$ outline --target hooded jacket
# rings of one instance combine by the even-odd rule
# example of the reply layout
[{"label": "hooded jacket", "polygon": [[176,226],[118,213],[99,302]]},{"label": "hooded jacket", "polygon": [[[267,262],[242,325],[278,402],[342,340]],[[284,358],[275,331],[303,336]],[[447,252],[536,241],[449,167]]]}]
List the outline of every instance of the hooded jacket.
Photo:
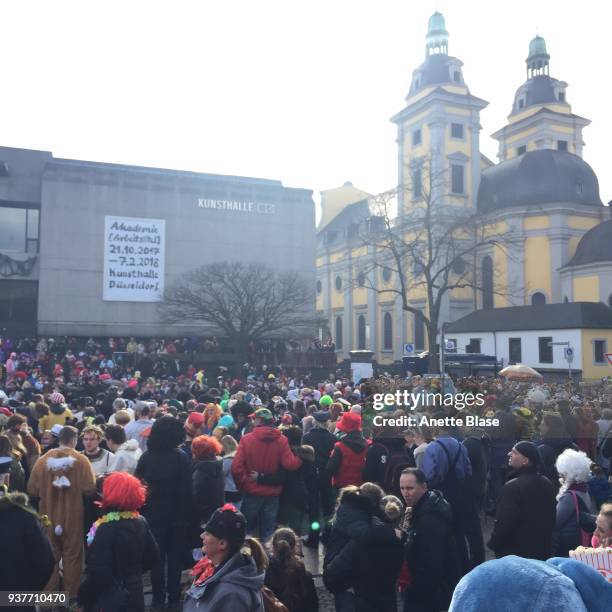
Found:
[{"label": "hooded jacket", "polygon": [[109,472],[116,472],[120,471],[127,472],[133,475],[135,471],[140,457],[142,453],[137,440],[129,439],[119,447],[115,453],[109,468]]},{"label": "hooded jacket", "polygon": [[66,426],[73,418],[73,413],[62,404],[51,404],[49,413],[38,420],[38,427],[40,432],[43,432],[47,430],[51,430],[54,425]]},{"label": "hooded jacket", "polygon": [[28,497],[22,493],[11,493],[5,496],[0,497],[0,537],[3,553],[0,557],[0,591],[35,591],[42,590],[51,576],[55,563],[53,553],[49,541],[40,524],[35,512],[28,505]]},{"label": "hooded jacket", "polygon": [[297,470],[303,462],[291,450],[288,440],[279,430],[267,425],[261,425],[241,438],[231,469],[236,485],[242,492],[252,495],[270,497],[279,495],[283,486],[279,484],[265,484],[249,480],[249,473],[253,471],[263,475],[269,475],[276,474],[281,468],[290,471]]},{"label": "hooded jacket", "polygon": [[258,570],[253,559],[238,552],[233,556],[210,577],[200,585],[193,584],[187,592],[185,601],[183,605],[183,612],[265,612],[261,594],[261,589],[264,583],[264,573]]},{"label": "hooded jacket", "polygon": [[360,486],[364,481],[363,473],[368,447],[368,442],[359,431],[352,431],[335,444],[334,449],[326,467],[326,473],[331,479],[332,485],[337,488],[341,488],[350,485]]},{"label": "hooded jacket", "polygon": [[460,574],[459,561],[454,535],[453,519],[451,507],[439,491],[428,490],[413,507],[410,527],[407,532],[405,542],[405,554],[412,579],[405,593],[406,609],[443,610],[447,609]]}]

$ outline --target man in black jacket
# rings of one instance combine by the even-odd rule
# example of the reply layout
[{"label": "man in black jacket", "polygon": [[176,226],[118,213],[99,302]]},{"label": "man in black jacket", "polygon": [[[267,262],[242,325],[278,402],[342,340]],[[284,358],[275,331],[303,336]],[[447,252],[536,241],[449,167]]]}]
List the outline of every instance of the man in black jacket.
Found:
[{"label": "man in black jacket", "polygon": [[452,594],[460,576],[460,563],[454,536],[454,528],[451,507],[439,491],[429,490],[424,472],[416,468],[407,468],[402,473],[400,479],[400,490],[409,510],[410,518],[408,524],[404,523],[406,529],[405,542],[405,555],[411,579],[404,594],[404,609],[416,612],[435,612],[447,609],[450,604]]},{"label": "man in black jacket", "polygon": [[552,536],[556,515],[556,504],[554,488],[550,481],[538,473],[540,458],[537,447],[532,442],[520,441],[510,450],[508,463],[512,471],[508,480],[503,487],[497,503],[496,518],[492,534],[488,545],[495,553],[497,558],[509,555],[516,555],[529,558],[545,560],[551,556]]},{"label": "man in black jacket", "polygon": [[[330,480],[325,471],[330,456],[337,441],[335,437],[327,428],[330,417],[329,411],[315,411],[313,415],[315,420],[314,427],[303,437],[302,444],[313,447],[315,455],[314,465],[316,470],[317,492],[316,499],[311,499],[309,503],[309,512],[313,522],[318,525],[312,525],[307,539],[304,543],[307,547],[317,548],[321,531],[330,521],[334,511],[334,496]],[[325,524],[321,526],[321,515]]]}]

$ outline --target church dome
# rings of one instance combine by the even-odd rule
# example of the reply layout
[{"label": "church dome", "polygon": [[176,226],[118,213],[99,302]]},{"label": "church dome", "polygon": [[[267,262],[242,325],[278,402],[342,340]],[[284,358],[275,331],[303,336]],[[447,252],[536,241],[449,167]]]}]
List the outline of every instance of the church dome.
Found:
[{"label": "church dome", "polygon": [[559,91],[565,91],[566,83],[559,80],[543,74],[532,77],[519,87],[515,94],[512,110],[513,114],[525,108],[536,104],[559,103],[564,104],[565,100],[559,100]]},{"label": "church dome", "polygon": [[612,219],[597,225],[587,232],[581,239],[577,246],[575,253],[573,257],[567,266],[576,266],[601,262],[608,262],[612,263]]},{"label": "church dome", "polygon": [[567,152],[549,149],[543,149],[529,152],[483,170],[477,198],[478,211],[487,212],[514,206],[535,206],[548,203],[568,203],[589,206],[601,206],[598,180],[592,168],[578,156]]},{"label": "church dome", "polygon": [[546,43],[543,37],[538,35],[530,41],[529,48],[529,56],[542,55],[547,55]]},{"label": "church dome", "polygon": [[448,34],[445,27],[445,21],[444,17],[441,13],[436,11],[434,14],[432,14],[428,21],[428,34],[432,34],[443,33]]}]

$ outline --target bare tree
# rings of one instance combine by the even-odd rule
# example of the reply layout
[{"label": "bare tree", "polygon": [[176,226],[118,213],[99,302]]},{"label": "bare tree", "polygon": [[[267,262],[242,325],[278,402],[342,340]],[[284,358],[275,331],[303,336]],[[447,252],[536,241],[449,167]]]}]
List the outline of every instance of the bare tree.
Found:
[{"label": "bare tree", "polygon": [[[439,372],[436,349],[443,303],[455,291],[469,288],[476,309],[478,292],[483,290],[482,276],[479,272],[477,262],[482,255],[499,248],[507,257],[511,257],[512,236],[495,224],[483,222],[482,216],[466,204],[463,196],[458,197],[449,191],[445,171],[433,169],[431,157],[420,162],[418,170],[406,173],[413,178],[402,187],[383,193],[373,198],[371,208],[374,216],[360,226],[359,239],[363,245],[372,247],[358,281],[379,294],[390,294],[399,297],[403,310],[422,318],[427,334],[429,350],[429,372]],[[387,270],[395,274],[394,283],[380,283],[377,278],[376,269]],[[509,296],[513,288],[496,286],[493,282],[492,292]],[[402,201],[410,204],[401,206]]]},{"label": "bare tree", "polygon": [[262,264],[249,264],[221,262],[205,265],[188,272],[168,289],[160,306],[161,318],[167,323],[185,322],[189,321],[209,324],[227,337],[236,350],[238,362],[245,363],[249,344],[256,340],[287,335],[295,336],[297,330],[314,327],[314,320],[309,308],[314,294],[308,282],[294,273],[276,271]]}]

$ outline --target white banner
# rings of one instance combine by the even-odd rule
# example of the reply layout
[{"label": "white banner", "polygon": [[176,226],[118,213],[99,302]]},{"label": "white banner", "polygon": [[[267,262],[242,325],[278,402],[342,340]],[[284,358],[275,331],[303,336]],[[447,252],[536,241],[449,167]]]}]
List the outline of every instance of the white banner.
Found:
[{"label": "white banner", "polygon": [[164,289],[165,237],[165,220],[155,219],[146,219],[105,216],[103,301],[155,302],[162,301]]}]

